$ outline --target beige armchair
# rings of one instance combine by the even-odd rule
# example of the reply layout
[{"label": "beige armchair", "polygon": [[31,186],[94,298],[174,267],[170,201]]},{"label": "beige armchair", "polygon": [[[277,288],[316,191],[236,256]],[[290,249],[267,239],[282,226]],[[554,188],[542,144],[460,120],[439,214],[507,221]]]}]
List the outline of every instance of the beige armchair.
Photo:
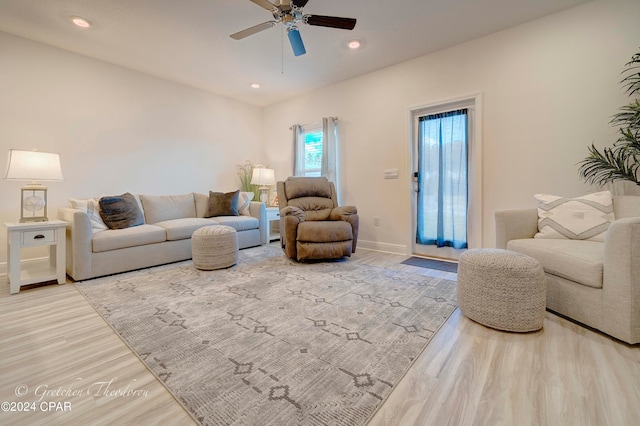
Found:
[{"label": "beige armchair", "polygon": [[616,220],[610,225],[604,242],[533,238],[538,230],[537,209],[504,210],[495,212],[496,230],[496,247],[526,254],[538,260],[545,271],[547,290],[546,308],[631,344],[640,343],[640,197],[630,196],[618,196],[613,199],[614,212]]},{"label": "beige armchair", "polygon": [[352,206],[338,206],[335,186],[324,177],[290,177],[285,181],[277,182],[277,187],[280,212],[280,236],[282,249],[288,257],[295,259],[299,261],[309,259],[337,259],[355,253],[357,241],[359,220],[356,207]]}]

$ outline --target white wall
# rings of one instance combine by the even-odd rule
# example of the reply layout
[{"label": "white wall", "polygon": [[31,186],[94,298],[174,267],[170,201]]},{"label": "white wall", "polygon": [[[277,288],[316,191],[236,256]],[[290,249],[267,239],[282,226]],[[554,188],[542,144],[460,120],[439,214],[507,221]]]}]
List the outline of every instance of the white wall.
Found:
[{"label": "white wall", "polygon": [[[616,130],[607,125],[611,115],[628,100],[618,83],[623,66],[640,46],[640,3],[636,0],[599,0],[517,27],[381,70],[264,108],[263,124],[266,154],[279,179],[287,178],[291,169],[291,125],[318,121],[322,116],[339,115],[341,128],[343,203],[356,205],[361,216],[359,246],[409,253],[412,245],[409,119],[409,107],[449,100],[476,93],[483,93],[482,147],[482,247],[494,247],[494,211],[506,208],[534,207],[533,194],[550,193],[566,196],[576,196],[593,190],[579,180],[576,164],[587,155],[587,146],[594,142],[599,146],[610,145],[616,138]],[[399,168],[400,180],[384,180],[382,171],[387,168]],[[381,217],[381,227],[373,227],[373,217]]]},{"label": "white wall", "polygon": [[[41,151],[60,153],[65,181],[49,183],[49,218],[55,218],[57,208],[66,205],[68,197],[80,198],[128,192],[154,194],[176,194],[192,192],[231,191],[238,188],[237,165],[248,159],[263,163],[261,147],[262,112],[260,108],[177,84],[0,32],[0,162],[4,166],[9,149],[37,149]],[[0,179],[0,223],[19,219],[21,183]],[[6,262],[6,231],[0,233],[0,263]],[[25,257],[37,257],[42,254],[38,251]]]}]

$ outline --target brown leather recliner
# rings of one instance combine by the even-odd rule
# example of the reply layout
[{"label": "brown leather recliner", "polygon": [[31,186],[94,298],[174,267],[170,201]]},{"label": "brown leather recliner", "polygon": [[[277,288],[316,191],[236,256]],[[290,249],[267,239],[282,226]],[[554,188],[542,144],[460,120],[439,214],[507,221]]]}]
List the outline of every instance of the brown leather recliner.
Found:
[{"label": "brown leather recliner", "polygon": [[285,182],[277,181],[277,189],[280,212],[280,235],[282,249],[288,257],[301,261],[307,259],[335,259],[350,255],[356,251],[359,220],[356,207],[352,206],[338,206],[335,185],[324,177],[289,177]]}]

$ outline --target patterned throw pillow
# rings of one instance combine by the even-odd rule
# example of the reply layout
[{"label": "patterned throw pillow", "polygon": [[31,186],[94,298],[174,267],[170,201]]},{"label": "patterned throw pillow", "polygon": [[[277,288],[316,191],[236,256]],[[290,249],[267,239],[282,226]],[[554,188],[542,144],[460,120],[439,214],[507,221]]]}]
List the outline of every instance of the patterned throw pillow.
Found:
[{"label": "patterned throw pillow", "polygon": [[545,194],[538,194],[534,196],[538,203],[538,232],[534,238],[565,239],[571,239],[593,241],[604,241],[607,229],[614,220],[612,196],[608,190],[575,198],[566,198]]},{"label": "patterned throw pillow", "polygon": [[144,217],[136,199],[131,193],[127,193],[117,196],[107,196],[100,198],[99,202],[100,208],[100,215],[107,226],[111,229],[122,229],[137,226],[144,224]]},{"label": "patterned throw pillow", "polygon": [[240,215],[251,216],[249,206],[254,197],[254,192],[240,192],[239,195],[238,208],[238,212]]},{"label": "patterned throw pillow", "polygon": [[100,215],[99,210],[99,202],[95,198],[85,199],[77,199],[69,198],[69,204],[71,208],[81,210],[87,213],[89,217],[92,227],[92,232],[96,232],[108,229],[107,225],[105,224]]},{"label": "patterned throw pillow", "polygon": [[226,216],[238,216],[239,214],[238,210],[239,190],[233,192],[227,193],[215,192],[209,191],[209,205],[207,217]]}]

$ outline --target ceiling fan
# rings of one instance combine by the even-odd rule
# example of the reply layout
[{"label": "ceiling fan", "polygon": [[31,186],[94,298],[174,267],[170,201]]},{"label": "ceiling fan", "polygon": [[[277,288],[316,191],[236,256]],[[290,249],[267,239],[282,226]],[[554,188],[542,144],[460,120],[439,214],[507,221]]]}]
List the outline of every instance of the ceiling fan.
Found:
[{"label": "ceiling fan", "polygon": [[267,29],[271,28],[281,22],[286,28],[289,40],[295,56],[300,56],[305,54],[306,50],[299,32],[297,25],[301,23],[309,25],[351,30],[356,26],[356,19],[319,15],[309,15],[303,13],[303,9],[309,0],[275,0],[275,4],[267,0],[249,0],[256,4],[271,12],[273,16],[274,20],[265,22],[230,35],[232,39],[239,40]]}]

